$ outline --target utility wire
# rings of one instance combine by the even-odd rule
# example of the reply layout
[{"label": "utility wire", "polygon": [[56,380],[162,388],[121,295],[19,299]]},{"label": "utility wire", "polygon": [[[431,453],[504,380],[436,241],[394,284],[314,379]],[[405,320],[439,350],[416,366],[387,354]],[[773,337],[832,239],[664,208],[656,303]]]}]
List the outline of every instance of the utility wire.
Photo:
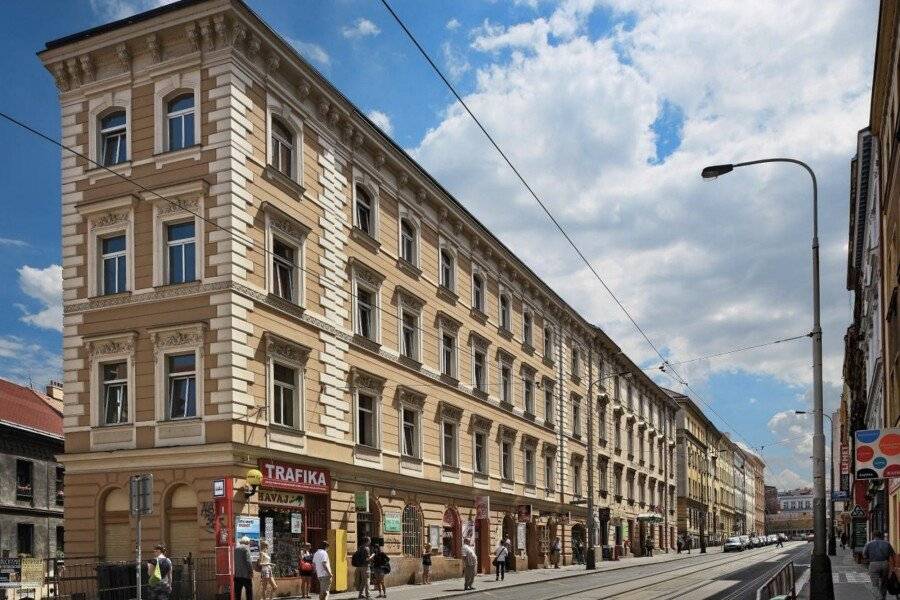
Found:
[{"label": "utility wire", "polygon": [[808,333],[786,338],[778,339],[755,345],[740,347],[730,350],[696,357],[680,361],[667,361],[666,365],[673,366],[686,364],[703,360],[715,358],[769,346],[785,342],[811,337],[812,333]]}]

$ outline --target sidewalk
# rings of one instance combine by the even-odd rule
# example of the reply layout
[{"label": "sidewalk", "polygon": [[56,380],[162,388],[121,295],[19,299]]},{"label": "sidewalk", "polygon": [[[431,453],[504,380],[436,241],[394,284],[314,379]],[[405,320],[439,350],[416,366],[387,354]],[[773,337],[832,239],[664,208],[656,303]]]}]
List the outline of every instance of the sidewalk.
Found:
[{"label": "sidewalk", "polygon": [[[583,565],[574,565],[553,569],[538,569],[507,573],[505,581],[496,583],[494,573],[475,576],[475,591],[512,588],[537,582],[542,582],[565,578],[583,576],[594,573],[624,569],[652,564],[660,564],[700,556],[698,549],[689,555],[685,552],[678,554],[673,551],[667,554],[657,554],[652,557],[638,557],[597,563],[597,571],[587,571]],[[467,594],[463,589],[463,578],[436,581],[430,585],[402,585],[388,588],[388,597],[392,600],[431,600]],[[358,594],[354,591],[333,593],[328,597],[333,600],[354,600]],[[721,553],[721,547],[709,547],[707,553],[712,554]],[[373,590],[372,599],[376,595]]]},{"label": "sidewalk", "polygon": [[[831,557],[832,576],[835,600],[864,600],[875,597],[866,566],[855,562],[853,555],[849,548],[842,550],[838,546],[836,556]],[[810,591],[808,577],[803,577],[807,580],[802,590],[798,591],[798,599],[803,600],[808,600]]]}]

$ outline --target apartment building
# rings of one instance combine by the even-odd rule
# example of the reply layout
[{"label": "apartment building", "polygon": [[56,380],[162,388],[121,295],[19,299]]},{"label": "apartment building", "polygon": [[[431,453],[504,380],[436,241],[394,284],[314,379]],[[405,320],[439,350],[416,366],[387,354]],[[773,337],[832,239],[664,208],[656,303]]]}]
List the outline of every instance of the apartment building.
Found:
[{"label": "apartment building", "polygon": [[290,576],[297,542],[347,538],[335,557],[340,563],[363,536],[378,538],[394,559],[389,584],[412,580],[426,542],[434,547],[434,577],[458,575],[462,540],[473,540],[484,572],[500,537],[512,539],[518,569],[543,567],[552,538],[562,538],[566,563],[585,542],[589,423],[594,426],[600,543],[635,554],[648,536],[665,549],[675,536],[674,403],[602,331],[586,321],[240,0],[185,0],[48,43],[39,56],[59,85],[63,142],[90,159],[62,154],[67,550],[80,554],[126,560],[134,541],[127,510],[127,479],[136,472],[153,473],[155,513],[144,520],[144,544],[167,543],[173,556],[212,552],[212,481],[229,476],[242,487],[251,468],[263,473],[257,494],[235,493],[235,514],[261,518],[262,535],[272,540],[277,571]]}]

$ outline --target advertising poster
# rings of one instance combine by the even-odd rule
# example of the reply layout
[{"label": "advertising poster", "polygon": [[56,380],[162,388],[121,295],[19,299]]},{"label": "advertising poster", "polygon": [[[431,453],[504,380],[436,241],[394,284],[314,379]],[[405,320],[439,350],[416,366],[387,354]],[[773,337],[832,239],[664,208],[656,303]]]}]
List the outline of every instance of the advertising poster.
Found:
[{"label": "advertising poster", "polygon": [[517,533],[516,546],[518,550],[526,550],[526,545],[527,527],[526,523],[517,523]]},{"label": "advertising poster", "polygon": [[894,428],[879,430],[866,430],[856,431],[854,435],[856,472],[855,476],[856,480],[877,479],[900,477],[900,429]]},{"label": "advertising poster", "polygon": [[21,559],[17,558],[0,558],[0,588],[19,588],[19,583],[21,571]]},{"label": "advertising poster", "polygon": [[441,527],[437,525],[430,525],[429,528],[429,542],[433,548],[440,548],[441,544]]},{"label": "advertising poster", "polygon": [[302,531],[302,513],[296,512],[291,512],[291,534],[300,534]]},{"label": "advertising poster", "polygon": [[532,517],[532,504],[521,504],[516,506],[517,520],[520,523],[527,523],[531,521]]},{"label": "advertising poster", "polygon": [[402,533],[402,513],[398,511],[393,511],[391,512],[385,511],[383,519],[383,533]]},{"label": "advertising poster", "polygon": [[260,521],[259,517],[239,516],[236,519],[235,537],[238,542],[245,536],[250,539],[250,548],[252,560],[257,560],[259,556],[260,528]]},{"label": "advertising poster", "polygon": [[476,515],[476,519],[488,519],[490,516],[490,496],[475,496]]}]

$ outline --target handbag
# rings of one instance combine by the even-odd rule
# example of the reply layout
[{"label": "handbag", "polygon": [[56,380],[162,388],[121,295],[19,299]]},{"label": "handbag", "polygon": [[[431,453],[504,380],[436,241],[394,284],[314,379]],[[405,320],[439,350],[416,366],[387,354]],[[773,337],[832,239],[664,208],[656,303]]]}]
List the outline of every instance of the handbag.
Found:
[{"label": "handbag", "polygon": [[162,580],[161,570],[158,560],[148,579],[148,585],[152,587],[158,586]]},{"label": "handbag", "polygon": [[301,574],[312,574],[314,570],[314,566],[313,563],[307,560],[301,560],[299,565],[299,569]]}]

